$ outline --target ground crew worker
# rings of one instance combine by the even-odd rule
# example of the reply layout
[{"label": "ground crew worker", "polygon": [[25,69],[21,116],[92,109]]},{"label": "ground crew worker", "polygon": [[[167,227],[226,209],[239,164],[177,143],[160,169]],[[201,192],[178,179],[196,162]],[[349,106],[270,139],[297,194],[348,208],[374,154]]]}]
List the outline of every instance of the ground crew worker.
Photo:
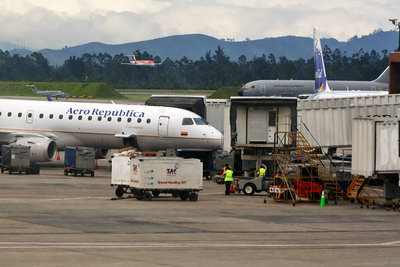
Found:
[{"label": "ground crew worker", "polygon": [[266,170],[263,164],[260,168],[258,174],[259,172],[259,177],[265,177],[266,175]]},{"label": "ground crew worker", "polygon": [[225,192],[226,195],[230,195],[230,188],[233,181],[234,181],[233,176],[233,172],[230,168],[229,166],[228,166],[225,171],[225,178],[224,180],[226,189]]}]

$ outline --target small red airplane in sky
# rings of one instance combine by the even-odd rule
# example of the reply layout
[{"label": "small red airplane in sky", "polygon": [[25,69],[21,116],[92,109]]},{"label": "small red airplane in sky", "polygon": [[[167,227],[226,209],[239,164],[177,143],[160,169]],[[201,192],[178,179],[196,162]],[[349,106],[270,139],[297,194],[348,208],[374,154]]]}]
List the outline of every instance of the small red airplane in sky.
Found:
[{"label": "small red airplane in sky", "polygon": [[136,55],[130,55],[131,57],[131,61],[130,59],[129,63],[120,63],[123,64],[130,65],[143,66],[147,66],[154,67],[155,65],[159,65],[162,63],[156,63],[152,60],[137,60],[135,56]]}]

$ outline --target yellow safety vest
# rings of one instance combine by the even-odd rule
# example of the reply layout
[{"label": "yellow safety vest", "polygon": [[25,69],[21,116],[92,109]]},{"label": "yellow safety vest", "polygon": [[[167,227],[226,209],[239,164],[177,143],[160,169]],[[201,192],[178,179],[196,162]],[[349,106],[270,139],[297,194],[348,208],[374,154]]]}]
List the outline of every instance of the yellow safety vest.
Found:
[{"label": "yellow safety vest", "polygon": [[259,169],[259,177],[265,177],[266,173],[266,169],[262,167]]},{"label": "yellow safety vest", "polygon": [[232,181],[233,183],[233,171],[231,170],[226,170],[225,173],[226,174],[225,177],[224,181],[226,182],[227,181]]}]

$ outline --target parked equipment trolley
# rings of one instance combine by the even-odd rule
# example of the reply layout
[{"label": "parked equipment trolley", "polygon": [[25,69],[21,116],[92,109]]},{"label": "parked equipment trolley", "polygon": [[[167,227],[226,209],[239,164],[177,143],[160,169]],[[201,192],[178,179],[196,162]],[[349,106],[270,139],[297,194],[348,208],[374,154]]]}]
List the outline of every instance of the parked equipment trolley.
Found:
[{"label": "parked equipment trolley", "polygon": [[90,174],[92,178],[94,176],[95,156],[95,152],[93,148],[83,147],[65,147],[64,168],[64,175],[72,174],[76,177],[78,173],[83,176],[86,174]]},{"label": "parked equipment trolley", "polygon": [[132,194],[138,200],[150,200],[154,197],[158,197],[160,193],[168,193],[175,197],[179,197],[183,200],[197,201],[198,197],[198,193],[202,188],[203,177],[202,162],[198,159],[187,159],[176,157],[142,157],[132,158],[124,156],[118,156],[112,158],[112,175],[111,186],[117,186],[115,193],[117,197],[122,197],[125,193]]},{"label": "parked equipment trolley", "polygon": [[27,174],[39,174],[40,170],[38,165],[34,163],[31,163],[30,158],[30,146],[14,145],[2,145],[1,169],[1,173],[8,171],[10,175],[13,172],[23,173],[24,172]]}]

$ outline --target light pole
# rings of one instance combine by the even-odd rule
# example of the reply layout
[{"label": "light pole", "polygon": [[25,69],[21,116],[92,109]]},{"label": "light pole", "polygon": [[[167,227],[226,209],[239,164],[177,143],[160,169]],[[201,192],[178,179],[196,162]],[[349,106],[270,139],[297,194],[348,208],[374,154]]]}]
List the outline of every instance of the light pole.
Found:
[{"label": "light pole", "polygon": [[394,51],[400,52],[400,22],[397,21],[397,19],[389,19],[389,21],[391,21],[393,25],[395,25],[396,30],[399,30],[399,43],[398,48]]}]

